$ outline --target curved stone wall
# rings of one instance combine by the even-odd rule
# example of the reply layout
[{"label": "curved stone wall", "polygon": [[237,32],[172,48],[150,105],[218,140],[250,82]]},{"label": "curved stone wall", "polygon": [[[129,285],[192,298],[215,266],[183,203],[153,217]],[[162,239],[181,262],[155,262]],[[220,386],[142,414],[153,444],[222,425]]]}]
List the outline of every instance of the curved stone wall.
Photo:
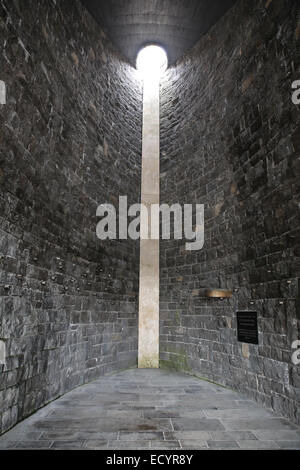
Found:
[{"label": "curved stone wall", "polygon": [[5,365],[0,365],[0,431],[4,431],[46,403],[78,385],[98,377],[104,373],[137,365],[138,245],[131,241],[101,242],[96,238],[96,207],[102,203],[118,203],[118,195],[128,195],[130,203],[140,201],[140,184],[142,89],[134,70],[112,48],[109,41],[78,1],[48,1],[28,0],[24,2],[0,0],[0,78],[7,86],[7,105],[1,105],[0,122],[0,297],[0,339],[5,346]]},{"label": "curved stone wall", "polygon": [[[298,2],[281,0],[262,2],[240,0],[185,57],[167,72],[161,86],[161,134],[161,203],[197,203],[205,205],[205,245],[201,251],[185,252],[185,241],[161,241],[161,336],[161,365],[187,371],[244,392],[299,423],[299,404],[300,368],[292,363],[292,344],[300,335],[299,296],[299,196],[300,108],[292,104],[292,82],[300,77],[299,49],[300,31]],[[236,315],[237,310],[253,310],[258,312],[259,346],[249,345],[237,342]],[[203,293],[210,288],[234,289],[233,299],[207,299]]]}]

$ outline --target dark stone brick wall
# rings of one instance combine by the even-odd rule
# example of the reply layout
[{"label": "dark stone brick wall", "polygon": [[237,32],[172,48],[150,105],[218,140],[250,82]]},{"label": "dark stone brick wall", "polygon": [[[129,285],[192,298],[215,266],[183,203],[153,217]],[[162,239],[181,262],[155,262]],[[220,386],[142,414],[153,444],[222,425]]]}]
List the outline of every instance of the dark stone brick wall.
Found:
[{"label": "dark stone brick wall", "polygon": [[141,87],[134,70],[118,56],[103,33],[77,0],[37,1],[0,0],[0,78],[7,84],[7,104],[0,107],[0,338],[6,344],[6,364],[0,367],[0,433],[6,431],[17,422],[51,400],[76,386],[96,378],[104,373],[137,365],[137,308],[139,255],[137,242],[100,242],[96,237],[96,207],[103,202],[115,203],[120,195],[128,195],[131,203],[140,201],[140,173],[142,100]]},{"label": "dark stone brick wall", "polygon": [[[161,365],[191,372],[243,392],[295,421],[300,422],[300,367],[292,364],[292,342],[300,337],[299,286],[300,265],[299,212],[300,170],[300,107],[292,104],[292,82],[300,77],[300,25],[299,2],[292,0],[255,1],[241,0],[210,31],[184,59],[166,73],[161,86],[162,100],[161,109],[162,142],[161,203],[197,203],[205,205],[205,247],[199,252],[185,252],[185,241],[161,241]],[[257,310],[259,325],[259,346],[237,343],[236,310]],[[204,296],[205,288],[233,288],[233,298],[224,300],[208,299]]]}]

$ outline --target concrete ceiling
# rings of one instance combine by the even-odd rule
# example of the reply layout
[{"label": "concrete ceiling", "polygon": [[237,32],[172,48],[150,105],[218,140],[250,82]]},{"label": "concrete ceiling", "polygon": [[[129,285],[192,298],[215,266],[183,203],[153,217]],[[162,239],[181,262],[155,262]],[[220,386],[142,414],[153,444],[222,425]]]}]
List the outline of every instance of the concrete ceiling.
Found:
[{"label": "concrete ceiling", "polygon": [[107,33],[112,41],[122,53],[134,65],[138,51],[145,45],[151,43],[161,45],[167,52],[170,65],[178,59],[198,41],[236,1],[237,0],[82,0],[82,2]]}]

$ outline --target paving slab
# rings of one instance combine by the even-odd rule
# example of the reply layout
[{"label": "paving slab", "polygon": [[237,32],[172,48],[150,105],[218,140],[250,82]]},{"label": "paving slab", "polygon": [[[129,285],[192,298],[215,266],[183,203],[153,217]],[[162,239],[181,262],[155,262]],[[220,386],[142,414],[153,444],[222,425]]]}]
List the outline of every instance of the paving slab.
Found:
[{"label": "paving slab", "polygon": [[181,445],[179,441],[151,441],[151,450],[181,450]]},{"label": "paving slab", "polygon": [[96,440],[89,440],[84,442],[83,449],[88,450],[104,450],[108,449],[108,441],[103,440],[99,439],[94,439]]},{"label": "paving slab", "polygon": [[222,419],[221,421],[224,426],[226,430],[233,430],[240,431],[251,430],[249,431],[258,430],[296,430],[297,426],[292,423],[290,423],[286,420],[281,418],[250,418],[251,414],[249,411],[249,418],[233,419]]},{"label": "paving slab", "polygon": [[109,375],[76,389],[45,407],[0,437],[0,450],[14,449],[59,450],[75,449],[80,450],[136,450],[140,449],[165,450],[189,450],[300,449],[300,427],[278,416],[270,410],[263,407],[233,391],[188,375],[162,370],[145,370],[137,369]]},{"label": "paving slab", "polygon": [[207,441],[196,440],[186,439],[188,440],[182,439],[184,440],[180,440],[181,445],[182,449],[189,450],[201,450],[207,448],[208,448],[208,446]]},{"label": "paving slab", "polygon": [[244,440],[242,441],[238,441],[238,444],[241,449],[248,450],[273,450],[278,449],[280,448],[278,444],[276,442],[272,441],[258,441],[248,440]]},{"label": "paving slab", "polygon": [[276,441],[276,443],[281,449],[292,450],[300,450],[300,442],[298,441]]},{"label": "paving slab", "polygon": [[209,448],[212,449],[219,449],[226,450],[238,449],[239,447],[236,441],[217,441],[212,440],[207,442]]},{"label": "paving slab", "polygon": [[200,419],[194,418],[178,418],[172,420],[173,425],[175,431],[181,431],[188,430],[192,431],[203,430],[201,431],[210,430],[214,431],[217,430],[224,430],[225,428],[219,420],[215,419],[211,419],[205,418],[206,419],[198,418]]}]

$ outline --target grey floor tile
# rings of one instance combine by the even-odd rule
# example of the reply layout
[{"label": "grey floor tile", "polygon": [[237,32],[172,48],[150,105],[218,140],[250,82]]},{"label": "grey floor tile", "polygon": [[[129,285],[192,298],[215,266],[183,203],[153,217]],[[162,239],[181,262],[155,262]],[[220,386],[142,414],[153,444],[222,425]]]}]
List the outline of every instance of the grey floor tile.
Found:
[{"label": "grey floor tile", "polygon": [[49,449],[52,444],[52,441],[20,441],[22,442],[18,442],[16,448],[21,449],[37,449],[35,450],[42,449]]},{"label": "grey floor tile", "polygon": [[99,439],[94,439],[96,440],[91,440],[85,441],[83,445],[83,449],[96,450],[103,450],[108,448],[108,441],[103,440]]},{"label": "grey floor tile", "polygon": [[152,441],[151,444],[151,449],[154,450],[164,450],[181,449],[181,445],[179,441]]},{"label": "grey floor tile", "polygon": [[232,441],[251,440],[255,440],[259,439],[255,436],[255,434],[249,431],[213,431],[209,434],[211,434],[211,438],[212,440],[221,441]]},{"label": "grey floor tile", "polygon": [[60,430],[45,432],[42,434],[41,439],[47,440],[60,441],[72,441],[77,440],[81,441],[90,440],[106,440],[104,441],[112,440],[116,440],[118,436],[118,432],[107,432],[109,433],[94,431],[95,432],[81,431],[71,431],[67,429],[65,430]]},{"label": "grey floor tile", "polygon": [[56,410],[48,417],[55,420],[55,418],[62,419],[67,419],[71,415],[73,419],[82,419],[86,418],[89,419],[89,417],[93,416],[93,419],[99,418],[100,419],[106,418],[125,419],[135,419],[142,418],[142,410],[104,410],[99,406],[95,407],[85,407],[77,408],[69,410],[68,409],[62,410]]},{"label": "grey floor tile", "polygon": [[0,450],[9,450],[15,448],[17,446],[18,442],[16,442],[7,440],[5,441],[0,442]]},{"label": "grey floor tile", "polygon": [[276,444],[282,449],[296,450],[300,450],[300,442],[299,440],[297,441],[276,441]]},{"label": "grey floor tile", "polygon": [[172,432],[166,432],[164,433],[165,437],[165,440],[190,440],[192,441],[197,440],[202,441],[206,441],[211,439],[211,433],[207,431],[174,431]]},{"label": "grey floor tile", "polygon": [[180,441],[182,448],[182,449],[189,450],[200,450],[204,448],[208,448],[208,446],[207,441],[194,440],[188,439],[183,439],[185,440],[180,440]]},{"label": "grey floor tile", "polygon": [[85,441],[74,440],[72,441],[56,441],[51,445],[51,449],[70,450],[82,449],[84,442]]},{"label": "grey floor tile", "polygon": [[127,450],[150,449],[150,442],[148,441],[110,441],[108,444],[108,449],[118,450],[122,450],[126,449]]},{"label": "grey floor tile", "polygon": [[147,411],[149,410],[144,411],[144,418],[173,418],[180,417],[180,412],[177,408],[177,411],[173,410],[153,410]]},{"label": "grey floor tile", "polygon": [[163,440],[164,438],[164,433],[162,432],[120,432],[119,435],[119,440],[124,441],[138,441],[143,440],[141,441],[159,440]]},{"label": "grey floor tile", "polygon": [[212,449],[222,449],[226,450],[231,449],[238,449],[239,447],[236,441],[218,441],[212,440],[207,442],[209,448]]},{"label": "grey floor tile", "polygon": [[126,431],[136,431],[140,432],[149,431],[167,431],[173,429],[171,424],[170,419],[164,419],[155,418],[151,419],[145,419],[135,420],[134,422],[130,423],[119,424],[119,432]]},{"label": "grey floor tile", "polygon": [[258,439],[263,440],[267,440],[282,441],[286,440],[291,441],[300,441],[300,431],[294,430],[282,430],[273,429],[269,430],[255,430],[254,433],[257,437]]},{"label": "grey floor tile", "polygon": [[47,406],[16,426],[10,431],[0,438],[0,449],[54,449],[99,450],[103,449],[126,450],[150,449],[157,450],[197,449],[201,450],[224,449],[299,449],[300,437],[300,428],[279,417],[264,408],[232,391],[187,375],[161,370],[141,370],[135,369],[107,376],[77,389]]},{"label": "grey floor tile", "polygon": [[248,430],[252,431],[257,430],[275,430],[273,429],[282,430],[290,430],[297,429],[296,425],[294,425],[283,419],[279,418],[261,418],[263,419],[253,418],[249,417],[248,419],[244,418],[238,419],[223,419],[221,420],[226,430]]},{"label": "grey floor tile", "polygon": [[257,440],[258,441],[249,440],[245,440],[243,441],[238,441],[238,446],[239,444],[240,448],[246,450],[246,449],[251,450],[268,450],[279,449],[279,445],[276,442],[272,441],[263,441]]},{"label": "grey floor tile", "polygon": [[[232,419],[249,418],[249,409],[245,408],[241,409],[237,408],[231,409],[224,409],[214,410],[210,409],[206,410],[203,410],[206,417],[210,418],[223,419]],[[270,418],[277,417],[271,411],[267,410],[254,409],[251,410],[251,418]]]},{"label": "grey floor tile", "polygon": [[182,431],[186,430],[195,431],[199,430],[208,431],[223,430],[225,429],[219,420],[214,419],[180,418],[178,419],[172,419],[173,426],[175,431]]},{"label": "grey floor tile", "polygon": [[42,433],[40,432],[30,431],[26,432],[26,431],[23,432],[19,430],[17,432],[13,430],[11,430],[11,431],[1,437],[0,438],[0,442],[5,442],[6,440],[15,441],[33,441],[37,440],[42,437]]},{"label": "grey floor tile", "polygon": [[178,413],[180,415],[179,418],[194,418],[192,419],[198,418],[196,419],[202,418],[206,419],[206,416],[203,410],[183,410]]}]

